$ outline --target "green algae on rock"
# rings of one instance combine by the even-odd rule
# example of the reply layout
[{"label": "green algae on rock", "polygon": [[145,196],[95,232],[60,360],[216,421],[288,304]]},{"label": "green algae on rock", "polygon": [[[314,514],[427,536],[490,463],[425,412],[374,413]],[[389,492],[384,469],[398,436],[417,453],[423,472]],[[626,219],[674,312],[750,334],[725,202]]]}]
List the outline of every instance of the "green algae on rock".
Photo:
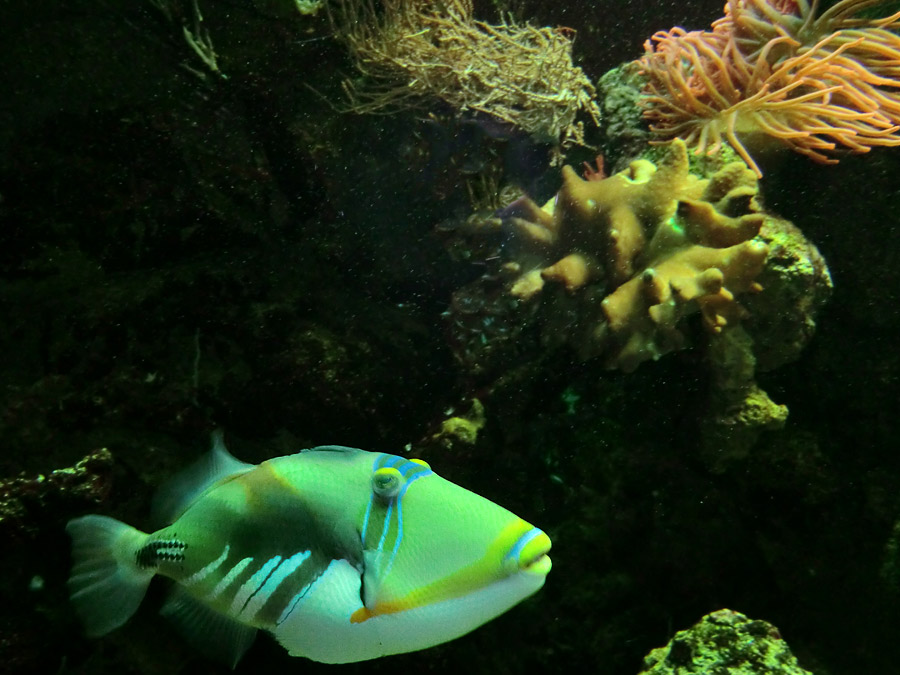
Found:
[{"label": "green algae on rock", "polygon": [[107,448],[101,448],[87,455],[74,466],[31,477],[20,476],[13,478],[0,479],[0,531],[9,537],[14,533],[33,532],[37,527],[35,514],[42,511],[50,512],[74,504],[101,504],[110,490],[113,456]]},{"label": "green algae on rock", "polygon": [[742,614],[729,609],[723,609],[708,614],[690,629],[679,631],[666,646],[655,649],[644,659],[644,668],[640,673],[650,675],[669,675],[693,673],[720,673],[724,675],[746,675],[762,673],[769,675],[812,675],[799,666],[795,657],[775,626],[763,620],[752,620]]},{"label": "green algae on rock", "polygon": [[431,436],[430,441],[445,449],[451,449],[456,445],[473,446],[477,441],[478,435],[486,423],[486,417],[483,403],[477,398],[473,398],[468,410],[459,414],[452,414],[441,422],[440,430]]}]

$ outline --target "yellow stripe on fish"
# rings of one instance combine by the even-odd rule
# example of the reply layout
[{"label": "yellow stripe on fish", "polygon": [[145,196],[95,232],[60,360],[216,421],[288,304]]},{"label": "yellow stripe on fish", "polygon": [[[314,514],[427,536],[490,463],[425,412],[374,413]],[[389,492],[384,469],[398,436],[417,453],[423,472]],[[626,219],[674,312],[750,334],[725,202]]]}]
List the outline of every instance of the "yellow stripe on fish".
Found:
[{"label": "yellow stripe on fish", "polygon": [[546,554],[550,547],[549,537],[523,520],[519,519],[507,526],[492,543],[482,558],[448,576],[416,589],[401,598],[379,600],[371,607],[363,606],[351,616],[352,623],[359,623],[380,615],[396,613],[461,597],[478,588],[482,588],[512,574],[528,572],[544,577],[549,570],[549,566],[545,570],[543,564],[549,565],[549,558]]}]

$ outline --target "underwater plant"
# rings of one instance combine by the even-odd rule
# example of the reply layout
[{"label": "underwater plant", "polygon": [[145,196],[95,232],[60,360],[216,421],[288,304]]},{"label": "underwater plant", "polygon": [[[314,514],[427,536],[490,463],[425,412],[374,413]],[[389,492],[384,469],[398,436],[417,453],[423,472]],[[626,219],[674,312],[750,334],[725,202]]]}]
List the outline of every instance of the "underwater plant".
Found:
[{"label": "underwater plant", "polygon": [[724,16],[713,23],[711,31],[687,31],[678,27],[656,33],[645,44],[645,54],[638,62],[648,80],[644,115],[660,140],[682,138],[700,154],[716,154],[725,139],[761,178],[762,172],[746,147],[773,139],[821,163],[833,164],[839,161],[829,153],[839,148],[855,153],[865,153],[875,146],[900,146],[900,35],[892,31],[900,27],[900,11],[877,19],[866,14],[884,7],[886,0],[842,0],[821,12],[819,0],[728,0]]},{"label": "underwater plant", "polygon": [[455,111],[482,114],[546,141],[583,144],[583,127],[574,118],[583,110],[598,124],[599,118],[594,87],[583,71],[572,63],[573,30],[566,28],[537,27],[512,21],[494,25],[475,19],[471,0],[448,0],[438,3],[422,0],[340,0],[333,16],[337,35],[345,41],[365,82],[346,81],[345,86],[353,112],[368,113],[419,107],[425,102],[443,101]]}]

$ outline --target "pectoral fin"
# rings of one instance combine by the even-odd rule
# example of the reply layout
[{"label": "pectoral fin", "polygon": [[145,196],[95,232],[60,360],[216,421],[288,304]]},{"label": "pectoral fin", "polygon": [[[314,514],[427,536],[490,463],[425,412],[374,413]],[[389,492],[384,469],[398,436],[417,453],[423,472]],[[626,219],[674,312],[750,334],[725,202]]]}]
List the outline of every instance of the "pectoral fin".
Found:
[{"label": "pectoral fin", "polygon": [[188,642],[208,658],[224,663],[233,669],[252,644],[257,634],[257,629],[240,623],[215,610],[210,608],[179,587],[175,587],[160,612],[164,616],[171,621]]},{"label": "pectoral fin", "polygon": [[384,556],[382,552],[374,550],[364,551],[364,570],[362,577],[361,598],[365,607],[371,610],[376,606],[378,591],[382,577]]}]

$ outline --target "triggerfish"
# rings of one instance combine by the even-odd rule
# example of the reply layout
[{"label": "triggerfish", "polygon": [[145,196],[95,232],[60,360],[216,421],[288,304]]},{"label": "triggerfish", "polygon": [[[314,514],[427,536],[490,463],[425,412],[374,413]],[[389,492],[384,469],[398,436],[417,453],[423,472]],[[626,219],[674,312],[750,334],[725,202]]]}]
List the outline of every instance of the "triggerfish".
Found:
[{"label": "triggerfish", "polygon": [[329,663],[353,662],[422,649],[457,638],[489,621],[540,589],[551,567],[548,535],[500,506],[438,476],[425,461],[337,446],[323,446],[251,465],[233,458],[217,434],[210,454],[172,482],[159,501],[168,505],[168,526],[148,534],[107,516],[89,515],[71,520],[66,528],[73,540],[73,571],[68,583],[72,601],[90,636],[100,636],[124,624],[137,609],[153,576],[162,575],[177,582],[162,611],[194,645],[234,666],[249,647],[259,629],[270,632],[291,654]]}]

